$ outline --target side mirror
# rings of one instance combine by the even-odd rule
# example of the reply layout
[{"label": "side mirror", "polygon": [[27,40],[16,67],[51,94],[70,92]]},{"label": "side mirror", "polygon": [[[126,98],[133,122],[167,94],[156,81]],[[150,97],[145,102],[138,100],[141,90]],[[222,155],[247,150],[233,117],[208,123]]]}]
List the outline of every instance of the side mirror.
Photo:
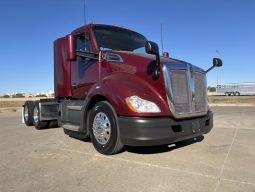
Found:
[{"label": "side mirror", "polygon": [[163,57],[169,58],[169,53],[167,52],[163,52]]},{"label": "side mirror", "polygon": [[146,53],[150,54],[159,55],[159,49],[157,43],[150,41],[146,41],[145,43],[145,47]]},{"label": "side mirror", "polygon": [[145,43],[145,47],[146,53],[155,55],[156,57],[156,61],[154,69],[152,74],[152,78],[155,80],[157,80],[159,76],[160,68],[160,60],[159,49],[157,43],[150,41],[146,41]]},{"label": "side mirror", "polygon": [[66,56],[68,61],[72,61],[76,60],[75,47],[75,39],[73,35],[70,34],[66,36]]},{"label": "side mirror", "polygon": [[211,67],[207,70],[206,69],[206,73],[207,73],[213,69],[213,68],[217,67],[221,67],[223,64],[222,60],[218,58],[213,58],[213,66]]},{"label": "side mirror", "polygon": [[221,59],[217,58],[213,58],[213,66],[217,67],[221,67],[223,64]]}]

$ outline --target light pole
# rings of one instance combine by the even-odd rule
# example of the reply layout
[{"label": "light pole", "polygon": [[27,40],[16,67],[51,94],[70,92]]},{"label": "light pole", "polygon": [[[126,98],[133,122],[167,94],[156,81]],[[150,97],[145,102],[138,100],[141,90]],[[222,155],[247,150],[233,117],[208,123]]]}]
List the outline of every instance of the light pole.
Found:
[{"label": "light pole", "polygon": [[[219,69],[217,69],[217,83],[216,88],[218,86],[219,82]],[[216,52],[216,57],[220,58],[220,53],[217,49]]]}]

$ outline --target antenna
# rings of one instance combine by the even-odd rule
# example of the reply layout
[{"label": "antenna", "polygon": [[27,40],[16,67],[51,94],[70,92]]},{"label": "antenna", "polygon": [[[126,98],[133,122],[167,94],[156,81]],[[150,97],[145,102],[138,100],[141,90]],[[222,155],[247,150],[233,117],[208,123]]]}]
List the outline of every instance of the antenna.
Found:
[{"label": "antenna", "polygon": [[84,0],[84,24],[85,26],[87,22],[86,21],[86,0]]},{"label": "antenna", "polygon": [[162,56],[164,51],[163,48],[163,24],[161,22],[161,44]]},{"label": "antenna", "polygon": [[[217,69],[217,88],[219,84],[219,69]],[[220,59],[219,55],[220,57],[220,53],[219,50],[216,50],[216,57],[219,57]]]},{"label": "antenna", "polygon": [[[87,22],[86,21],[86,0],[84,0],[84,25],[85,27]],[[87,48],[86,43],[87,45],[86,41],[86,38],[87,34],[85,29],[84,36],[84,50],[87,51]]]}]

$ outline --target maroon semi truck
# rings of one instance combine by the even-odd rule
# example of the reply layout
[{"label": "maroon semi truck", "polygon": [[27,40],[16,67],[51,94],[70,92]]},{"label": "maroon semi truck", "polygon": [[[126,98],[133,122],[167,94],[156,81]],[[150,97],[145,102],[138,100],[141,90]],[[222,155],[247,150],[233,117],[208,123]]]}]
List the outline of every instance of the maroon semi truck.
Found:
[{"label": "maroon semi truck", "polygon": [[65,133],[69,136],[83,140],[90,139],[97,151],[103,154],[114,154],[120,152],[125,145],[138,146],[146,146],[168,144],[184,140],[208,133],[213,128],[213,114],[208,106],[207,95],[206,73],[213,68],[221,66],[223,62],[217,58],[213,58],[213,66],[206,71],[187,62],[171,58],[166,53],[160,57],[157,44],[148,40],[142,35],[131,30],[115,26],[96,24],[89,24],[73,31],[68,35],[54,41],[54,79],[55,99],[42,99],[38,101],[28,101],[24,103],[23,114],[24,121],[27,126],[33,125],[38,129],[47,128],[52,121],[63,127]]}]

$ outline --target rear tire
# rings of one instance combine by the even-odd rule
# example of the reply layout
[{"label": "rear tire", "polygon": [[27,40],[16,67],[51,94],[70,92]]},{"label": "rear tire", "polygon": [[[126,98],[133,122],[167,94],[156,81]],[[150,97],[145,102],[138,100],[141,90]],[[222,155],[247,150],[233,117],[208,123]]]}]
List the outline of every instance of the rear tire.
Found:
[{"label": "rear tire", "polygon": [[26,101],[23,108],[23,117],[24,121],[27,126],[32,126],[33,124],[33,108],[34,102],[32,101]]},{"label": "rear tire", "polygon": [[49,128],[58,128],[59,127],[58,122],[57,120],[52,120],[54,121],[49,121]]},{"label": "rear tire", "polygon": [[117,121],[117,117],[116,113],[114,109],[109,102],[105,101],[102,101],[94,105],[90,112],[89,121],[89,129],[91,140],[96,150],[100,153],[106,155],[112,155],[121,152],[124,147],[120,139],[120,134],[118,125]]},{"label": "rear tire", "polygon": [[40,129],[44,129],[49,127],[49,122],[47,121],[41,121],[40,116],[40,112],[39,101],[35,101],[34,103],[33,112],[33,124],[35,128],[39,130]]}]

